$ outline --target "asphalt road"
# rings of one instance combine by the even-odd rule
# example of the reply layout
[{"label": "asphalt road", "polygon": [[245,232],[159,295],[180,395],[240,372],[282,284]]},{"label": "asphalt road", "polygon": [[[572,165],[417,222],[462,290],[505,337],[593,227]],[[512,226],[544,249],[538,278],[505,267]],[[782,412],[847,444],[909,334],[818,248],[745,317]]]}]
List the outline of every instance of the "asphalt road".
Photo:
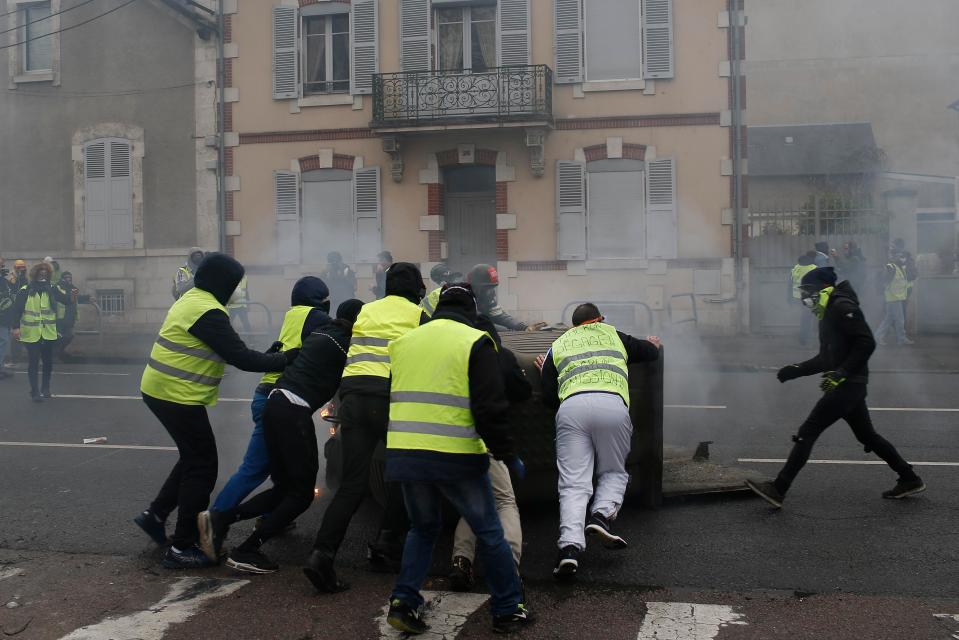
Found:
[{"label": "asphalt road", "polygon": [[[541,621],[524,638],[576,638],[594,634],[602,623],[601,637],[750,638],[949,638],[959,623],[933,614],[959,614],[959,567],[955,540],[959,510],[959,465],[918,468],[930,489],[920,497],[900,502],[880,500],[879,493],[894,484],[895,475],[882,465],[810,464],[795,484],[783,512],[773,512],[755,499],[688,500],[650,512],[626,506],[616,524],[631,546],[619,554],[588,549],[577,585],[558,588],[551,579],[557,521],[555,504],[524,507],[524,567],[530,599]],[[106,436],[108,445],[171,447],[167,434],[137,397],[140,366],[60,365],[53,384],[53,394],[63,396],[37,406],[29,401],[25,374],[0,382],[0,476],[0,626],[6,634],[29,622],[18,638],[59,638],[82,626],[148,609],[168,595],[181,577],[159,569],[157,552],[129,520],[150,501],[177,456],[163,449],[19,446],[12,443],[80,444],[83,438]],[[129,637],[380,638],[377,617],[390,588],[390,578],[364,571],[364,545],[373,535],[378,508],[368,503],[356,517],[339,557],[353,591],[333,597],[314,597],[298,570],[329,498],[324,494],[289,536],[271,543],[268,549],[285,570],[239,586],[227,581],[240,577],[220,567],[201,590],[212,598],[168,628]],[[722,373],[705,366],[667,374],[666,404],[723,407],[666,409],[665,441],[692,450],[700,440],[713,440],[713,459],[732,464],[741,459],[781,459],[788,453],[790,438],[818,396],[814,379],[781,385],[768,373]],[[954,433],[959,413],[928,409],[959,409],[955,374],[930,372],[910,375],[874,374],[869,394],[872,407],[907,411],[874,411],[876,427],[911,461],[959,463],[959,442]],[[250,428],[248,403],[226,401],[210,411],[220,445],[220,485],[240,462]],[[812,458],[849,462],[871,460],[842,423],[823,435]],[[482,588],[476,588],[478,602],[445,601],[436,607],[463,606],[467,614],[446,637],[486,637],[487,618],[482,613]],[[685,635],[670,602],[718,606],[693,610],[688,629],[700,628],[702,615],[717,620],[715,634]],[[225,399],[247,399],[256,376],[231,371],[220,394]],[[449,544],[437,549],[436,575],[444,573]],[[95,639],[127,637],[115,630],[75,637]],[[778,464],[753,464],[755,468],[774,475]]]}]

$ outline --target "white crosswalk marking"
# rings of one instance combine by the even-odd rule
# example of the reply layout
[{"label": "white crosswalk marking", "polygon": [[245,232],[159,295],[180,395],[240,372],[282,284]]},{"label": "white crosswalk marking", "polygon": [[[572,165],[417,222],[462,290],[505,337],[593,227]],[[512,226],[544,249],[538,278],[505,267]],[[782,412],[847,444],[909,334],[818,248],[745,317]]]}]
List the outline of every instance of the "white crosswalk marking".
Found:
[{"label": "white crosswalk marking", "polygon": [[[487,594],[464,593],[437,591],[423,591],[422,595],[425,600],[423,615],[424,621],[431,626],[429,632],[415,637],[425,640],[454,640],[466,622],[469,616],[482,606],[489,598]],[[385,621],[390,606],[383,607],[379,622],[380,639],[394,640],[409,637],[393,628]]]},{"label": "white crosswalk marking", "polygon": [[672,602],[649,602],[647,606],[647,612],[636,640],[713,640],[722,628],[728,625],[746,625],[742,615],[729,606]]}]

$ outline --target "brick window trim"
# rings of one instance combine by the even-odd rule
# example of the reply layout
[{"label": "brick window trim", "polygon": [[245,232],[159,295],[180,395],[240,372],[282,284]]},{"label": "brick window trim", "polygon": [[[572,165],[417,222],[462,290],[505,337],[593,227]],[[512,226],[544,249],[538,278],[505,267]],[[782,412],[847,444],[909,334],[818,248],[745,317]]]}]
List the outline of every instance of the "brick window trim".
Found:
[{"label": "brick window trim", "polygon": [[333,154],[333,167],[321,167],[321,162],[318,154],[308,156],[300,157],[298,161],[301,173],[326,168],[338,169],[352,171],[354,168],[355,157],[351,155],[341,154]]},{"label": "brick window trim", "polygon": [[[638,144],[624,143],[622,146],[622,158],[642,161],[645,160],[646,145]],[[586,161],[589,162],[608,159],[608,149],[606,143],[589,146],[583,149]]]}]

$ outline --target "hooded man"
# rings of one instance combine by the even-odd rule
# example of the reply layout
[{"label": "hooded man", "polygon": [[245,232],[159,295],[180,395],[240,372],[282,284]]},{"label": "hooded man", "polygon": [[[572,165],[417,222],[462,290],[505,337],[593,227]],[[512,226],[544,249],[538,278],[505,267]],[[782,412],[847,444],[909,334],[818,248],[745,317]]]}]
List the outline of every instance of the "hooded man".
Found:
[{"label": "hooded man", "polygon": [[[194,286],[194,276],[205,255],[204,251],[198,247],[192,247],[187,257],[186,263],[177,269],[173,282],[172,294],[175,300],[179,299],[183,294]],[[231,291],[229,296],[233,296],[233,291]]]},{"label": "hooded man", "polygon": [[925,486],[910,464],[903,459],[893,445],[874,430],[866,403],[868,376],[868,361],[877,346],[863,315],[856,293],[847,281],[837,284],[837,277],[833,267],[821,267],[803,276],[801,287],[803,305],[819,319],[820,351],[816,356],[802,363],[788,365],[779,370],[777,377],[781,383],[808,375],[823,374],[820,385],[823,395],[793,438],[794,444],[788,459],[774,482],[746,482],[748,487],[776,508],[780,508],[793,481],[806,463],[819,436],[841,418],[848,423],[858,441],[863,444],[866,452],[873,452],[898,473],[899,479],[895,487],[882,493],[882,498],[899,499],[924,491]]},{"label": "hooded man", "polygon": [[159,544],[166,544],[165,522],[171,511],[178,509],[176,528],[161,564],[169,569],[206,567],[214,564],[198,546],[197,516],[207,508],[216,480],[218,465],[215,437],[205,407],[216,403],[225,363],[246,371],[259,372],[280,371],[297,356],[298,350],[292,348],[284,353],[261,353],[248,348],[233,329],[225,306],[244,274],[244,267],[229,255],[212,253],[203,259],[192,278],[193,286],[172,305],[160,330],[141,380],[141,391],[144,402],[164,426],[176,444],[180,457],[157,496],[150,506],[135,518],[134,522]]},{"label": "hooded man", "polygon": [[337,251],[332,251],[327,256],[327,265],[322,272],[321,276],[330,288],[331,308],[338,308],[342,302],[354,298],[356,291],[356,275],[352,268],[343,262],[342,254]]}]

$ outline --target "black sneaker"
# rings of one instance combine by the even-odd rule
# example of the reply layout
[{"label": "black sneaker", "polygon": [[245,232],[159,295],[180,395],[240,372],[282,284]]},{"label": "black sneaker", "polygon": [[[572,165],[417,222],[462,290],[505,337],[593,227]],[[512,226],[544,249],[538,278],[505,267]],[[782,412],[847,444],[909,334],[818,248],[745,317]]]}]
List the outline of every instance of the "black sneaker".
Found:
[{"label": "black sneaker", "polygon": [[229,530],[229,525],[223,517],[221,512],[210,510],[198,513],[197,520],[199,535],[199,546],[211,561],[218,562],[220,550]]},{"label": "black sneaker", "polygon": [[399,573],[401,565],[402,551],[397,554],[391,550],[372,543],[368,545],[368,551],[367,555],[370,570],[377,573]]},{"label": "black sneaker", "polygon": [[402,632],[416,635],[421,634],[429,630],[430,626],[423,621],[417,610],[403,603],[398,599],[394,599],[390,601],[390,606],[387,618],[387,623],[392,627]]},{"label": "black sneaker", "polygon": [[611,531],[609,522],[607,518],[601,514],[597,513],[592,513],[589,518],[585,530],[586,535],[599,537],[604,548],[609,549],[622,549],[628,546],[625,540]]},{"label": "black sneaker", "polygon": [[238,549],[234,549],[229,554],[226,561],[227,566],[243,573],[258,574],[268,574],[276,572],[280,567],[259,550],[253,550],[249,551]]},{"label": "black sneaker", "polygon": [[40,393],[41,398],[46,399],[50,399],[53,397],[50,391],[48,390],[42,390]]},{"label": "black sneaker", "polygon": [[888,499],[900,499],[926,491],[926,486],[920,478],[916,477],[915,480],[904,481],[900,479],[894,488],[882,493],[882,497]]},{"label": "black sneaker", "polygon": [[326,593],[337,593],[350,589],[349,584],[339,580],[333,567],[333,558],[327,554],[314,549],[303,568],[303,572],[317,590]]},{"label": "black sneaker", "polygon": [[165,545],[168,541],[165,529],[165,521],[158,518],[149,508],[141,513],[133,519],[134,523],[138,526],[158,545]]},{"label": "black sneaker", "polygon": [[31,392],[30,394],[32,401],[36,403],[40,403],[44,401],[44,400],[41,394],[35,392]]},{"label": "black sneaker", "polygon": [[215,562],[210,561],[199,547],[194,545],[183,551],[175,551],[173,547],[169,548],[164,556],[161,560],[161,564],[164,568],[176,570],[177,569],[197,569],[215,566]]},{"label": "black sneaker", "polygon": [[566,580],[575,577],[578,569],[578,559],[579,551],[574,545],[568,545],[559,551],[556,565],[553,571],[554,577],[559,580]]},{"label": "black sneaker", "polygon": [[775,486],[773,482],[757,482],[750,480],[746,480],[745,483],[747,487],[777,509],[781,509],[783,505],[784,496]]},{"label": "black sneaker", "polygon": [[473,588],[475,581],[471,561],[465,557],[461,556],[455,556],[452,561],[452,565],[449,575],[449,579],[452,590],[458,592],[465,592],[469,591]]},{"label": "black sneaker", "polygon": [[520,603],[514,612],[506,615],[494,616],[492,630],[498,634],[505,634],[514,633],[519,631],[533,623],[535,619],[524,604]]}]

